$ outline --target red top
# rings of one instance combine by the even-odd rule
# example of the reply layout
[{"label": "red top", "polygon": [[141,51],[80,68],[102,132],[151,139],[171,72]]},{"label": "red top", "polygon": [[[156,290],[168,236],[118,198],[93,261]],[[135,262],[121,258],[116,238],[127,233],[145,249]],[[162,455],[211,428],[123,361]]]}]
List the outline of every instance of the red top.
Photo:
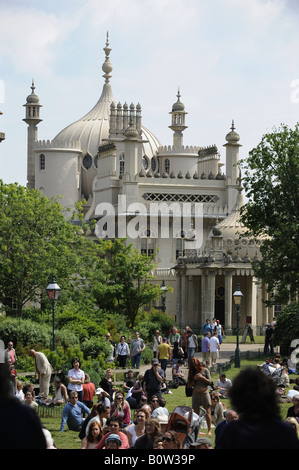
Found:
[{"label": "red top", "polygon": [[90,382],[91,383],[83,384],[83,400],[86,401],[93,401],[93,398],[95,394],[95,387],[94,383]]}]

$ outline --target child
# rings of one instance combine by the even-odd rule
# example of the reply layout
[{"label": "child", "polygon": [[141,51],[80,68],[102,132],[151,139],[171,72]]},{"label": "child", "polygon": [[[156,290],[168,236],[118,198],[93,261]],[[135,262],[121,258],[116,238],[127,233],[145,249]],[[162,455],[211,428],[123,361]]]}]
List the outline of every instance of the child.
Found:
[{"label": "child", "polygon": [[120,437],[116,434],[110,434],[105,441],[105,448],[108,449],[119,449],[122,443]]},{"label": "child", "polygon": [[20,400],[25,400],[25,396],[23,390],[23,382],[19,381],[17,383],[16,398],[18,398]]}]

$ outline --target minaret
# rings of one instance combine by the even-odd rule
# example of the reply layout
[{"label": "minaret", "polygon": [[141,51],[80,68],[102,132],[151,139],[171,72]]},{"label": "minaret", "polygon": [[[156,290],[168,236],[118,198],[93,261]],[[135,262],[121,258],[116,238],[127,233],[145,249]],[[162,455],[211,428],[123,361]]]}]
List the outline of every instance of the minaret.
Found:
[{"label": "minaret", "polygon": [[227,200],[229,211],[233,208],[236,198],[236,189],[239,185],[238,181],[239,171],[238,167],[239,157],[239,147],[243,146],[239,142],[240,138],[239,134],[235,130],[234,120],[232,122],[231,131],[226,135],[226,139],[227,143],[223,145],[226,147],[226,181],[228,196]]},{"label": "minaret", "polygon": [[168,127],[174,131],[173,138],[173,147],[183,147],[183,132],[188,126],[185,125],[185,115],[188,114],[185,110],[185,107],[183,103],[181,103],[180,98],[181,97],[179,89],[178,90],[177,98],[178,98],[177,102],[173,104],[171,113],[168,113],[172,115],[172,124]]},{"label": "minaret", "polygon": [[35,88],[33,79],[32,82],[32,87],[31,85],[32,92],[27,98],[25,106],[26,110],[26,118],[22,120],[28,124],[27,149],[27,187],[30,189],[35,188],[35,155],[33,149],[34,142],[38,141],[37,140],[38,134],[38,130],[37,125],[43,120],[40,117],[40,107],[39,98],[34,92]]}]

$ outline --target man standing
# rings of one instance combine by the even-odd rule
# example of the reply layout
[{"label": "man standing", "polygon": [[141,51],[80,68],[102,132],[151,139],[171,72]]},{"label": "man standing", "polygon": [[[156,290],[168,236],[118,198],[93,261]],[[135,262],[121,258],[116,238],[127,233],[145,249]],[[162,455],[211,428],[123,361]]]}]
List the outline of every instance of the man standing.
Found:
[{"label": "man standing", "polygon": [[83,422],[82,413],[86,413],[89,415],[91,412],[89,408],[83,403],[78,400],[78,393],[75,391],[71,391],[69,395],[69,402],[64,406],[62,416],[60,431],[64,431],[65,425],[67,422],[68,427],[71,431],[75,431],[80,432]]},{"label": "man standing", "polygon": [[203,334],[206,335],[206,333],[210,333],[210,337],[212,335],[213,329],[209,319],[206,319],[206,323],[204,324],[202,328],[203,328]]},{"label": "man standing", "polygon": [[14,348],[13,347],[13,342],[10,341],[6,350],[5,349],[5,353],[6,357],[10,357],[11,359],[12,365],[14,365],[17,359],[17,356]]},{"label": "man standing", "polygon": [[35,370],[36,378],[39,379],[39,398],[47,398],[49,393],[49,388],[51,376],[53,369],[47,358],[44,354],[40,352],[36,352],[34,349],[30,349],[29,356],[33,357],[35,362]]},{"label": "man standing", "polygon": [[168,337],[168,340],[171,347],[173,347],[175,342],[176,341],[180,340],[180,335],[175,325],[173,325]]},{"label": "man standing", "polygon": [[201,346],[203,358],[203,362],[207,365],[205,366],[208,367],[210,366],[210,339],[211,335],[210,332],[207,332],[204,337],[203,337]]},{"label": "man standing", "polygon": [[110,343],[110,350],[109,355],[106,361],[107,362],[113,363],[115,359],[116,353],[116,343],[111,338],[111,336],[109,332],[107,332],[106,335],[106,341]]},{"label": "man standing", "polygon": [[188,365],[189,367],[192,358],[193,358],[198,346],[197,336],[194,334],[193,333],[191,329],[189,329],[187,333],[187,351],[188,361]]},{"label": "man standing", "polygon": [[145,348],[145,344],[143,340],[139,337],[139,333],[137,330],[135,333],[135,338],[131,341],[130,350],[130,355],[132,368],[139,368],[141,359],[142,352],[143,352]]},{"label": "man standing", "polygon": [[217,332],[215,332],[213,336],[210,339],[210,355],[212,366],[216,364],[217,358],[219,353],[220,345]]},{"label": "man standing", "polygon": [[273,342],[273,327],[269,324],[271,323],[267,323],[265,331],[265,338],[264,353],[265,355],[272,354],[274,353]]},{"label": "man standing", "polygon": [[159,367],[159,363],[158,359],[152,359],[152,367],[145,372],[143,382],[143,388],[145,393],[147,397],[148,402],[150,402],[153,395],[157,395],[158,399],[162,397],[161,390],[161,386],[164,381],[165,374],[163,370]]},{"label": "man standing", "polygon": [[166,370],[168,361],[171,361],[171,357],[172,351],[171,347],[168,343],[168,341],[167,337],[164,337],[163,339],[163,343],[158,346],[158,359],[160,360],[161,368],[164,372],[165,374],[166,372]]}]

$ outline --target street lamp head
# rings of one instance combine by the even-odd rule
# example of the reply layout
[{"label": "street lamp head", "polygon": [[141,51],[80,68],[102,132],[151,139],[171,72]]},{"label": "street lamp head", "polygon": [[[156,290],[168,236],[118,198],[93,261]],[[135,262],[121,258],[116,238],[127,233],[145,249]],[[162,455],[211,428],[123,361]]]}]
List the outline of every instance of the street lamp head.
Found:
[{"label": "street lamp head", "polygon": [[166,295],[168,290],[167,285],[166,287],[165,282],[163,279],[162,283],[161,288],[160,288],[162,292],[162,295]]},{"label": "street lamp head", "polygon": [[235,306],[239,306],[240,307],[242,302],[243,296],[242,292],[240,290],[240,286],[238,282],[236,290],[233,294],[233,298]]},{"label": "street lamp head", "polygon": [[58,298],[61,290],[59,286],[56,282],[55,278],[52,274],[52,279],[50,284],[47,286],[46,290],[50,301],[56,301]]}]

